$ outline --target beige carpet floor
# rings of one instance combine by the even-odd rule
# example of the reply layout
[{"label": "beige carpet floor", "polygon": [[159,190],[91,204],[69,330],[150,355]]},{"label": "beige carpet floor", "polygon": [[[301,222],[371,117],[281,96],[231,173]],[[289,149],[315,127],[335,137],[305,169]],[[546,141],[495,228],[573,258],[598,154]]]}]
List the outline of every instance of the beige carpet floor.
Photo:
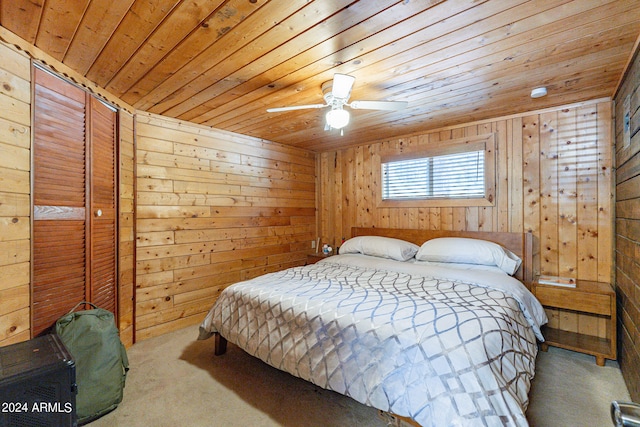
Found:
[{"label": "beige carpet floor", "polygon": [[[213,340],[196,341],[198,326],[188,328],[138,343],[128,350],[131,369],[128,376],[123,401],[116,410],[89,424],[90,427],[149,427],[251,426],[324,427],[362,426],[371,427],[388,425],[375,410],[336,393],[325,390],[270,367],[230,344],[225,355],[218,357],[213,356]],[[597,366],[593,357],[552,347],[547,353],[540,352],[537,361],[537,372],[530,395],[531,402],[527,414],[532,427],[612,427],[608,408],[612,400],[629,400],[629,395],[617,364],[608,360],[605,367]]]}]

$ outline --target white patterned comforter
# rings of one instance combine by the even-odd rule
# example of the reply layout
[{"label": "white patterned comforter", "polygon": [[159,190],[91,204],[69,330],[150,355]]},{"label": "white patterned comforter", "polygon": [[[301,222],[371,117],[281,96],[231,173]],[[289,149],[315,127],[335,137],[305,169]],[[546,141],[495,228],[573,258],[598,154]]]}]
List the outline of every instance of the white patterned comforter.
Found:
[{"label": "white patterned comforter", "polygon": [[544,311],[538,302],[520,282],[506,275],[483,271],[460,271],[438,267],[429,269],[413,264],[386,260],[358,255],[339,255],[310,266],[292,268],[236,284],[225,289],[201,325],[201,340],[217,331],[230,342],[277,368],[381,410],[412,418],[423,426],[526,426],[525,410],[537,352],[536,337],[543,340],[539,327],[547,321]]}]

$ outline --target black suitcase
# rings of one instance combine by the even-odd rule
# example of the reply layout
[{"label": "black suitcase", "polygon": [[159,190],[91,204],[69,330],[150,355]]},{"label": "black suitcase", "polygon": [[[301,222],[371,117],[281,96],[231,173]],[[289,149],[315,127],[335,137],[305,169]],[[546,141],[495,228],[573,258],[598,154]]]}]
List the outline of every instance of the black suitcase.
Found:
[{"label": "black suitcase", "polygon": [[55,427],[78,426],[75,408],[77,390],[75,372],[75,363],[73,358],[57,335],[50,334],[0,348],[0,427]]}]

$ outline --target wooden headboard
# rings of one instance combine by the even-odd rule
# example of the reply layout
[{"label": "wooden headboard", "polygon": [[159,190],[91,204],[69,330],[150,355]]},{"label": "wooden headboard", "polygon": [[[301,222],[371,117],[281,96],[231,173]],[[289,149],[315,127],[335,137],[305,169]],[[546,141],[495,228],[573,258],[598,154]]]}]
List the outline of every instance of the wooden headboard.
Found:
[{"label": "wooden headboard", "polygon": [[529,289],[533,280],[533,238],[531,233],[493,232],[469,231],[457,231],[435,230],[379,228],[352,227],[352,237],[369,235],[391,237],[411,242],[420,245],[429,240],[442,237],[460,237],[480,239],[490,241],[498,244],[511,251],[522,259],[522,264],[514,276],[522,281]]}]

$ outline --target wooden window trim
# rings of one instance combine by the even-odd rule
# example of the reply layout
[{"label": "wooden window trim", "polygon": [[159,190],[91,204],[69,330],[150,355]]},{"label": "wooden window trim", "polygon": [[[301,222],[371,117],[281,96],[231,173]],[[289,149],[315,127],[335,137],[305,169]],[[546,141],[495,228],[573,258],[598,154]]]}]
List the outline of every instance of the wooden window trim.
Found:
[{"label": "wooden window trim", "polygon": [[399,151],[385,151],[374,157],[374,170],[378,170],[382,181],[382,164],[390,161],[407,160],[415,158],[436,156],[484,149],[485,153],[484,159],[485,175],[485,196],[480,198],[453,198],[393,200],[382,200],[382,190],[377,192],[377,206],[382,208],[419,207],[440,207],[495,206],[496,178],[496,165],[495,134],[491,133],[477,136],[441,141],[424,146],[415,146],[403,148]]}]

